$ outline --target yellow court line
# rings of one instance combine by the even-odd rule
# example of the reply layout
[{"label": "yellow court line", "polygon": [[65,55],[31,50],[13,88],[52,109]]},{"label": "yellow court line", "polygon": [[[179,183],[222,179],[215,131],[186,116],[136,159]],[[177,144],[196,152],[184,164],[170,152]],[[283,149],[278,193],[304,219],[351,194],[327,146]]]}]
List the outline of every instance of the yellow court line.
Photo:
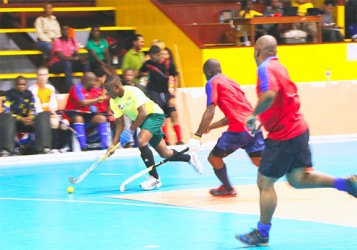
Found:
[{"label": "yellow court line", "polygon": [[[42,52],[38,50],[7,50],[5,51],[0,51],[0,56],[15,56],[32,55],[38,55],[42,54]],[[79,53],[84,54],[89,52],[85,49],[81,49],[80,48]]]},{"label": "yellow court line", "polygon": [[[55,7],[53,8],[54,12],[89,12],[110,11],[114,11],[117,9],[114,7]],[[32,7],[30,8],[0,8],[0,12],[6,13],[10,13],[15,12],[15,13],[20,12],[42,12],[45,10],[41,7]]]}]

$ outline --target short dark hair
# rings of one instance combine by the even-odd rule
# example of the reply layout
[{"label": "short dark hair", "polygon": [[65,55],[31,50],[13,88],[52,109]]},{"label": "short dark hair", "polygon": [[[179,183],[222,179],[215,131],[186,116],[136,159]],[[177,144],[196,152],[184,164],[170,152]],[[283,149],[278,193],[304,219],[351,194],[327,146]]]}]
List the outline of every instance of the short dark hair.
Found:
[{"label": "short dark hair", "polygon": [[93,71],[93,72],[97,77],[101,77],[107,74],[105,72],[102,68],[98,67],[97,69],[96,67]]},{"label": "short dark hair", "polygon": [[118,81],[121,82],[120,77],[118,75],[114,74],[112,75],[107,76],[107,77],[104,84],[106,85],[116,80],[120,80]]},{"label": "short dark hair", "polygon": [[161,52],[161,50],[158,46],[154,45],[152,46],[151,46],[148,52],[150,54],[156,54]]},{"label": "short dark hair", "polygon": [[140,40],[138,39],[144,37],[140,34],[135,34],[133,38],[133,42]]},{"label": "short dark hair", "polygon": [[326,0],[324,1],[324,5],[327,5],[325,6],[330,5],[335,6],[336,4],[334,0]]}]

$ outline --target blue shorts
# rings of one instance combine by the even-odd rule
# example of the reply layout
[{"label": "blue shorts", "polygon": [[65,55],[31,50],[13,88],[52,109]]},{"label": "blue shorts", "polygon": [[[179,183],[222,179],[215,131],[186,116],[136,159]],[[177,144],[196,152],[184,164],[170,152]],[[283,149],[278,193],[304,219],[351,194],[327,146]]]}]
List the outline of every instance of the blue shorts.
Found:
[{"label": "blue shorts", "polygon": [[262,153],[262,158],[260,163],[259,172],[263,175],[269,177],[275,178],[279,178],[290,172],[296,168],[303,168],[312,167],[311,153],[309,143],[309,130],[300,135],[291,139],[283,141],[280,141],[268,139],[265,140],[265,148]]},{"label": "blue shorts", "polygon": [[[252,153],[261,152],[264,148],[264,140],[262,132],[258,132],[253,138],[248,132],[230,132],[228,131],[223,133],[221,137],[219,138],[217,143],[212,151],[212,153],[214,156],[223,158],[229,155],[235,151],[240,148],[244,149],[249,155]],[[256,155],[260,157],[260,154]]]}]

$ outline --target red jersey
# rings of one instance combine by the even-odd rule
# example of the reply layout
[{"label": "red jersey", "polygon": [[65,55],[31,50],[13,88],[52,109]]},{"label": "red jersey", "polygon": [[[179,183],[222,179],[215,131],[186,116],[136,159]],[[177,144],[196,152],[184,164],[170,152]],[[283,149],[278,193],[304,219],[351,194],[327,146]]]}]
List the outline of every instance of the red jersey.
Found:
[{"label": "red jersey", "polygon": [[296,85],[292,82],[286,69],[278,60],[278,58],[274,56],[266,59],[258,68],[258,81],[256,89],[258,96],[264,92],[270,90],[276,92],[276,96],[274,101],[270,108],[258,116],[262,124],[268,132],[268,138],[276,140],[288,140],[304,133],[308,128],[307,124],[299,110],[300,108],[300,102]]},{"label": "red jersey", "polygon": [[211,104],[217,105],[224,114],[228,121],[228,131],[233,132],[241,132],[248,131],[244,123],[244,121],[248,114],[250,114],[253,110],[251,105],[247,99],[239,84],[221,74],[215,76],[208,81],[205,86],[207,97],[207,107]]},{"label": "red jersey", "polygon": [[[87,111],[91,111],[90,106],[83,106],[79,104],[80,99],[81,100],[99,98],[97,97],[102,96],[103,90],[104,89],[94,87],[88,90],[85,89],[82,84],[77,84],[71,88],[69,92],[69,95],[66,106],[66,110],[74,110]],[[96,108],[97,112],[106,112],[107,110],[107,105],[108,103],[106,99],[105,101],[104,101],[100,103],[96,103],[92,105]]]}]

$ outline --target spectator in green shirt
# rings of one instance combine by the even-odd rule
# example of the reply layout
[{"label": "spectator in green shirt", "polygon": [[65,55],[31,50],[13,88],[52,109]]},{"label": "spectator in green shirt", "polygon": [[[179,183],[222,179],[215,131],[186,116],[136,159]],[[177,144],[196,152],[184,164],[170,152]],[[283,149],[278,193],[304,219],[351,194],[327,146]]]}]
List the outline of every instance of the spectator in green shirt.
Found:
[{"label": "spectator in green shirt", "polygon": [[145,60],[145,54],[141,51],[144,45],[144,39],[142,35],[138,34],[136,34],[133,40],[132,44],[132,48],[125,54],[123,59],[122,70],[128,69],[129,68],[133,70],[134,70],[135,80],[136,83],[139,83],[140,79],[140,74],[139,70],[143,64]]},{"label": "spectator in green shirt", "polygon": [[109,49],[108,41],[107,43],[106,39],[102,38],[99,26],[93,26],[91,30],[89,38],[86,45],[86,49],[88,50],[89,54],[89,59],[91,71],[95,71],[98,67],[99,68],[103,69],[106,73],[108,75],[112,74],[112,69],[110,61],[110,57],[108,47]]}]

